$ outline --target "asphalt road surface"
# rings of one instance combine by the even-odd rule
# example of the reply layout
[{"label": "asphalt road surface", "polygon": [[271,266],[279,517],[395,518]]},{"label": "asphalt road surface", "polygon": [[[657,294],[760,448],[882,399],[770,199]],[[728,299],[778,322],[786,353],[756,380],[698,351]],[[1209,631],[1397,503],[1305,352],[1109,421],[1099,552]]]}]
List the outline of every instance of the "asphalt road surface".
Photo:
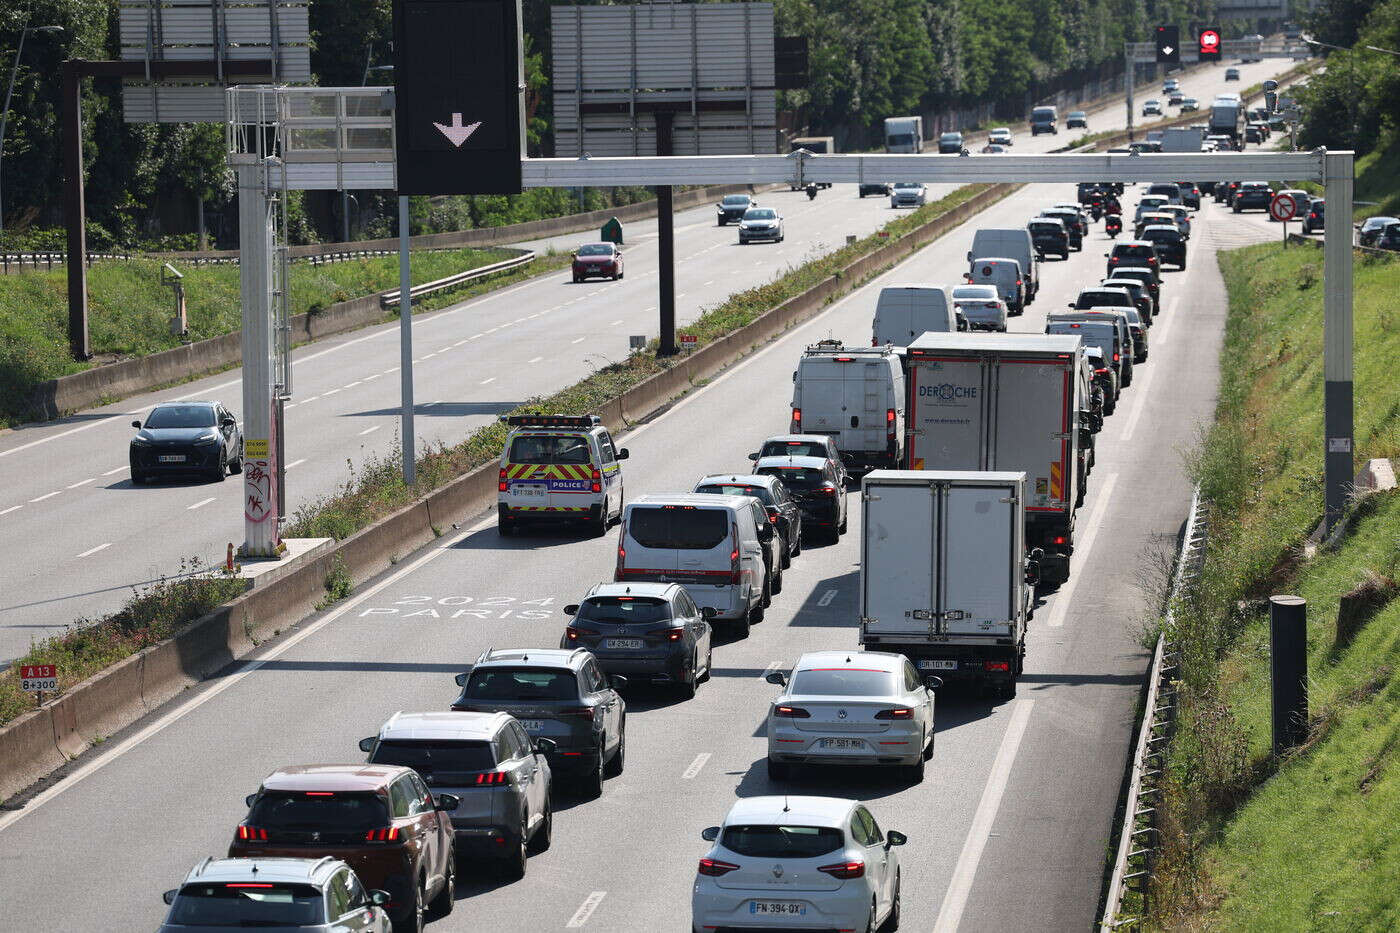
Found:
[{"label": "asphalt road surface", "polygon": [[[0,434],[0,665],[26,651],[32,641],[118,607],[134,588],[180,572],[182,559],[221,562],[227,543],[242,541],[242,481],[172,480],[136,487],[130,481],[126,462],[132,422],[159,401],[215,397],[237,411],[241,406],[240,379],[233,371],[159,392],[144,394],[57,421]],[[656,335],[656,222],[628,224],[625,280],[574,285],[564,270],[423,317],[414,323],[415,379],[419,444],[454,443],[525,399],[552,392],[627,354],[629,334]],[[331,493],[369,459],[393,454],[399,426],[398,326],[395,322],[308,345],[295,352],[295,399],[288,404],[287,473],[289,511]],[[810,201],[800,192],[764,192],[761,201],[786,215],[786,242],[738,247],[735,227],[717,228],[712,205],[676,215],[677,317],[682,325],[734,292],[771,279],[793,265],[839,246],[847,234],[866,235],[895,216],[884,198],[856,199],[854,186],[836,186]],[[1246,87],[1292,64],[1269,61],[1241,67],[1243,81],[1225,85],[1222,68],[1184,79],[1187,92],[1206,101],[1219,90]],[[1014,152],[1045,152],[1072,138],[1070,133],[1032,138],[1018,125]],[[1116,105],[1091,116],[1092,132],[1123,126],[1124,108]],[[580,234],[532,245],[570,246],[588,238]],[[764,390],[786,398],[787,379]],[[953,186],[930,186],[930,199],[944,196]],[[962,269],[950,266],[942,275],[953,279]]]}]

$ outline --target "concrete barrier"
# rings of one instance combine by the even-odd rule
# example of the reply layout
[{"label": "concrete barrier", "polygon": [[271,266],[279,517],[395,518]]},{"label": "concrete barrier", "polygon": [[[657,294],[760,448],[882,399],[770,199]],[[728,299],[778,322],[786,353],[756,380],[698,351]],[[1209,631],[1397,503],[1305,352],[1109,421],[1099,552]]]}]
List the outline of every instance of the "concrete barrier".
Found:
[{"label": "concrete barrier", "polygon": [[[42,708],[0,729],[0,800],[17,793],[89,748],[94,741],[111,735],[181,692],[250,653],[259,643],[305,618],[325,595],[325,582],[338,560],[353,580],[363,581],[436,538],[438,529],[491,507],[496,494],[497,466],[493,461],[475,469],[331,547],[310,552],[270,584],[256,586],[187,626],[181,633],[88,678]],[[908,235],[850,263],[837,274],[770,309],[749,324],[709,344],[601,407],[606,423],[620,425],[646,417],[786,329],[819,313],[831,299],[852,289],[868,276],[909,254],[1018,187],[998,184]]]}]

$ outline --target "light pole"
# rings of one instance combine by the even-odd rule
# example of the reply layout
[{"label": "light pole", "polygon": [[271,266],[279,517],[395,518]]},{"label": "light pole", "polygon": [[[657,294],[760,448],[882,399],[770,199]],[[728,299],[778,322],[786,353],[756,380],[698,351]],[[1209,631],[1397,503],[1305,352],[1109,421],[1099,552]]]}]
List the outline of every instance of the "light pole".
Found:
[{"label": "light pole", "polygon": [[[3,163],[3,148],[9,108],[16,79],[18,66],[22,55],[25,38],[30,31],[38,34],[51,35],[64,33],[63,27],[55,25],[32,27],[26,25],[22,30],[20,38],[13,62],[7,90],[3,107],[0,111],[0,167]],[[2,189],[0,189],[0,232],[3,232],[3,204]]]}]

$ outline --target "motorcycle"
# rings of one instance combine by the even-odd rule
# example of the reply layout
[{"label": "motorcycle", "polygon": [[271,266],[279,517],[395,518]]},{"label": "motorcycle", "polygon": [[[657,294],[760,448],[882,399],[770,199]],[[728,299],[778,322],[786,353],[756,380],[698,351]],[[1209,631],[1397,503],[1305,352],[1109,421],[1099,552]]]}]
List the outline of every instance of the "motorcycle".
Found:
[{"label": "motorcycle", "polygon": [[1110,238],[1115,238],[1122,230],[1122,220],[1120,216],[1116,214],[1109,214],[1105,220],[1105,231]]},{"label": "motorcycle", "polygon": [[806,196],[811,200],[816,198],[818,191],[818,186],[814,183],[810,183],[805,186]]},{"label": "motorcycle", "polygon": [[1096,222],[1103,216],[1104,210],[1102,203],[1097,200],[1090,203],[1090,210],[1092,221]]}]

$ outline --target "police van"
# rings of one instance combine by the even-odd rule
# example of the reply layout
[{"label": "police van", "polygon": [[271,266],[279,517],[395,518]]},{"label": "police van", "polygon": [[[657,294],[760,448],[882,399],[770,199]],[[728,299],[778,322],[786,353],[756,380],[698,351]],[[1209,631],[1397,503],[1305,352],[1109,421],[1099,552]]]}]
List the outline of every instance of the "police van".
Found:
[{"label": "police van", "polygon": [[627,448],[616,449],[609,433],[597,415],[519,415],[500,418],[511,428],[501,459],[498,482],[498,526],[501,536],[510,536],[525,523],[582,521],[595,535],[603,535],[611,521],[621,517],[623,506],[623,481],[619,461],[629,458]]}]

